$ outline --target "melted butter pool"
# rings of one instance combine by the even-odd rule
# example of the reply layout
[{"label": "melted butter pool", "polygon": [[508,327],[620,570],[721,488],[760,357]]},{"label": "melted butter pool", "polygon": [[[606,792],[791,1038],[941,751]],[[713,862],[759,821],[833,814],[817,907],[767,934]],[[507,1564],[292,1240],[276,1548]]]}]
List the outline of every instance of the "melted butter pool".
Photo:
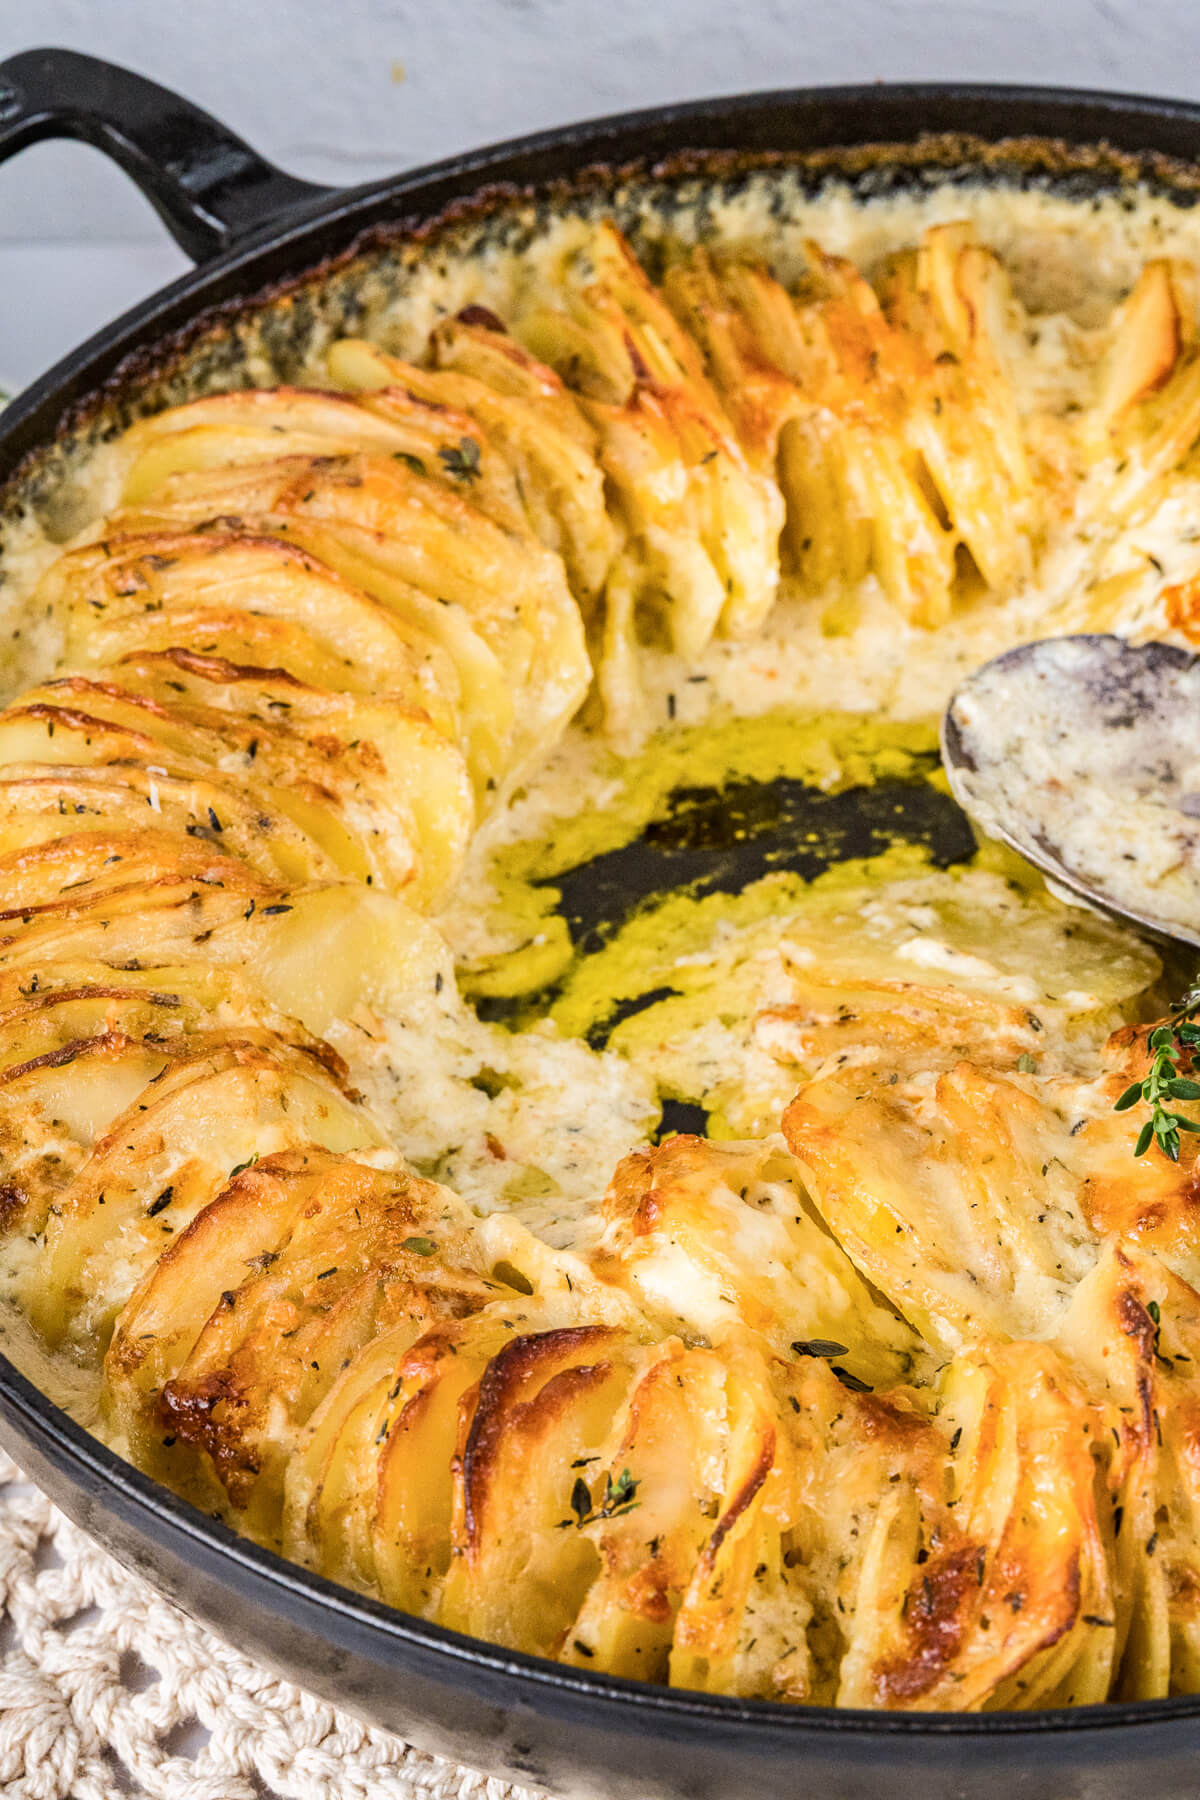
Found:
[{"label": "melted butter pool", "polygon": [[[460,963],[460,983],[482,1018],[519,1031],[545,1020],[561,1035],[654,1067],[660,1100],[699,1109],[717,1136],[726,1125],[719,1097],[744,1082],[747,1033],[767,957],[787,926],[808,907],[826,911],[838,893],[976,862],[977,842],[942,779],[935,723],[780,709],[755,718],[732,717],[660,732],[625,762],[608,756],[596,773],[604,783],[604,804],[575,806],[534,836],[500,844],[482,872],[492,932],[506,947]],[[696,1049],[689,1068],[687,1055],[662,1067],[659,1046],[686,1040]],[[740,1035],[718,1049],[701,1044],[713,1025]]]}]

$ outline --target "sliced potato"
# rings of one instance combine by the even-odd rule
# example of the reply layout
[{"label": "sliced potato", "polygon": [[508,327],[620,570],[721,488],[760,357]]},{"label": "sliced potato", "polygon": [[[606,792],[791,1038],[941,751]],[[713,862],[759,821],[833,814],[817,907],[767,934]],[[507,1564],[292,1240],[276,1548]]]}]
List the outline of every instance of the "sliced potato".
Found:
[{"label": "sliced potato", "polygon": [[[260,1159],[235,1177],[193,1220],[147,1273],[117,1321],[106,1363],[107,1389],[118,1422],[142,1454],[177,1472],[181,1456],[201,1454],[234,1507],[257,1531],[277,1534],[283,1475],[297,1433],[348,1362],[378,1333],[408,1318],[420,1330],[440,1316],[457,1317],[485,1304],[497,1290],[479,1272],[466,1211],[453,1194],[401,1171],[381,1171],[313,1146]],[[180,1446],[173,1457],[158,1456],[164,1429]]]},{"label": "sliced potato", "polygon": [[726,1471],[727,1434],[724,1367],[719,1354],[669,1339],[651,1351],[616,1418],[600,1458],[585,1471],[590,1506],[574,1528],[596,1545],[599,1567],[570,1626],[562,1654],[564,1661],[601,1667],[611,1673],[651,1680],[667,1679],[676,1617],[711,1535],[711,1520],[720,1518]]},{"label": "sliced potato", "polygon": [[665,1331],[716,1342],[739,1324],[776,1353],[787,1357],[795,1340],[837,1342],[844,1362],[859,1379],[886,1385],[910,1371],[919,1343],[890,1310],[880,1306],[850,1260],[811,1214],[789,1157],[765,1143],[719,1144],[680,1134],[653,1150],[633,1153],[619,1165],[604,1201],[605,1230],[592,1261],[607,1281],[626,1286],[642,1309]]},{"label": "sliced potato", "polygon": [[[395,697],[409,707],[421,707],[451,739],[458,733],[458,678],[440,644],[411,620],[403,626],[380,603],[294,544],[270,536],[214,530],[201,532],[129,534],[68,552],[50,567],[34,601],[48,607],[64,628],[66,661],[80,669],[108,666],[130,651],[180,647],[283,668],[311,685]],[[231,657],[222,644],[237,645]]]},{"label": "sliced potato", "polygon": [[[459,753],[421,716],[381,702],[323,693],[279,672],[258,670],[179,649],[125,660],[113,681],[66,676],[30,692],[0,717],[0,762],[67,764],[130,762],[183,779],[205,776],[213,768],[232,775],[238,788],[284,814],[344,875],[411,891],[418,904],[426,904],[441,891],[462,860],[470,827],[473,805]],[[309,879],[326,871],[313,866]]]},{"label": "sliced potato", "polygon": [[[505,530],[488,518],[459,487],[447,487],[401,463],[365,456],[315,459],[292,456],[230,472],[174,475],[151,500],[154,515],[191,523],[231,513],[299,524],[301,543],[315,526],[320,555],[349,528],[357,567],[376,565],[383,575],[438,602],[459,607],[502,667],[515,706],[508,778],[554,742],[585,694],[590,674],[579,613],[566,585],[560,560],[538,543],[531,531]],[[366,577],[362,583],[390,605],[393,590]]]},{"label": "sliced potato", "polygon": [[1092,1440],[1098,1421],[1088,1419],[1087,1401],[1060,1358],[1045,1345],[1021,1344],[963,1355],[945,1377],[943,1413],[954,1426],[953,1512],[932,1522],[902,1486],[881,1505],[866,1552],[860,1591],[837,1694],[842,1705],[929,1709],[1087,1704],[1107,1694],[1114,1663],[1113,1597],[1104,1535],[1097,1509]]},{"label": "sliced potato", "polygon": [[[602,588],[612,554],[613,530],[605,505],[603,475],[596,457],[595,433],[554,371],[535,361],[511,337],[457,318],[443,322],[430,341],[438,366],[434,372],[407,364],[360,340],[342,340],[329,351],[330,374],[338,381],[366,393],[365,403],[388,417],[405,414],[417,401],[436,408],[460,407],[473,440],[506,460],[514,494],[541,542],[562,555],[573,592],[584,607],[594,604]],[[489,469],[484,455],[472,490],[478,493]],[[458,467],[453,444],[441,451],[442,463]]]},{"label": "sliced potato", "polygon": [[641,1355],[641,1346],[610,1326],[580,1325],[512,1338],[488,1363],[471,1410],[463,1409],[454,1461],[453,1554],[440,1598],[439,1618],[451,1627],[538,1655],[555,1651],[599,1569],[598,1551],[581,1529],[578,1485],[597,1461]]},{"label": "sliced potato", "polygon": [[621,234],[607,221],[595,226],[580,257],[591,279],[569,293],[570,314],[536,313],[518,322],[519,335],[570,384],[581,388],[584,408],[600,435],[600,459],[617,497],[623,526],[636,543],[648,600],[665,613],[674,647],[687,659],[698,656],[719,626],[734,636],[752,634],[773,605],[778,585],[778,541],[784,505],[771,473],[751,466],[694,342],[641,269]]},{"label": "sliced potato", "polygon": [[340,1152],[382,1145],[382,1134],[367,1114],[341,1091],[313,1059],[282,1044],[268,1048],[230,1038],[226,1044],[178,1061],[159,1074],[99,1140],[52,1213],[43,1254],[31,1270],[25,1300],[35,1325],[52,1344],[69,1334],[105,1347],[117,1316],[135,1286],[165,1247],[225,1185],[232,1171],[264,1155],[314,1142]]},{"label": "sliced potato", "polygon": [[129,764],[54,768],[43,764],[9,764],[0,775],[0,855],[61,839],[65,824],[72,835],[84,832],[108,833],[141,826],[199,840],[244,863],[264,881],[285,883],[338,878],[338,868],[318,842],[286,815],[268,810],[260,797],[250,794],[238,782],[177,777]]},{"label": "sliced potato", "polygon": [[344,455],[359,452],[403,456],[411,446],[411,434],[342,395],[303,388],[281,386],[216,394],[152,415],[132,426],[118,444],[118,460],[126,465],[123,496],[126,504],[137,505],[156,492],[171,475],[182,471],[229,467],[271,459],[286,445],[290,453],[301,455]]},{"label": "sliced potato", "polygon": [[1163,385],[1173,370],[1184,343],[1181,310],[1169,259],[1156,259],[1146,264],[1132,290],[1114,313],[1110,322],[1110,339],[1099,371],[1098,394],[1092,417],[1099,431],[1111,432],[1129,408]]}]

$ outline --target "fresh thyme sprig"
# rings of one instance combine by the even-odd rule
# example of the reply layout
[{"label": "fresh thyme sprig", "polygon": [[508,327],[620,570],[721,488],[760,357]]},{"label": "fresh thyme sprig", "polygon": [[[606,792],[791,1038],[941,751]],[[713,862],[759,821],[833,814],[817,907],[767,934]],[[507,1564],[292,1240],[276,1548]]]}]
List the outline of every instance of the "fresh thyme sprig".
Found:
[{"label": "fresh thyme sprig", "polygon": [[589,1485],[582,1477],[578,1477],[573,1486],[570,1503],[574,1517],[560,1521],[559,1528],[578,1527],[604,1519],[617,1517],[636,1509],[641,1503],[635,1498],[640,1481],[631,1477],[630,1471],[626,1467],[614,1483],[611,1472],[606,1477],[599,1506],[594,1503]]},{"label": "fresh thyme sprig", "polygon": [[1200,1007],[1200,984],[1194,984],[1166,1021],[1151,1032],[1148,1043],[1151,1058],[1146,1077],[1130,1085],[1115,1102],[1114,1111],[1125,1111],[1141,1101],[1151,1106],[1151,1115],[1141,1128],[1133,1154],[1140,1158],[1154,1141],[1161,1152],[1173,1162],[1178,1162],[1181,1132],[1200,1133],[1200,1123],[1179,1113],[1169,1102],[1200,1100],[1200,1084],[1184,1071],[1193,1071],[1200,1042],[1200,1025],[1194,1018]]}]

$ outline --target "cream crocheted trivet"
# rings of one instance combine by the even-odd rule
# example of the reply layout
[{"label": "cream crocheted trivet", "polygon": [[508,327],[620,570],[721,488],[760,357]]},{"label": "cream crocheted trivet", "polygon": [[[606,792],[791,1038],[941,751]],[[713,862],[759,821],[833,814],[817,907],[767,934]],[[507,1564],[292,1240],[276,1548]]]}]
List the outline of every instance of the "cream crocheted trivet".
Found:
[{"label": "cream crocheted trivet", "polygon": [[262,1670],[179,1613],[68,1522],[0,1451],[0,1793],[8,1800],[249,1800],[532,1800],[529,1792],[426,1756],[383,1732],[372,1730]]}]

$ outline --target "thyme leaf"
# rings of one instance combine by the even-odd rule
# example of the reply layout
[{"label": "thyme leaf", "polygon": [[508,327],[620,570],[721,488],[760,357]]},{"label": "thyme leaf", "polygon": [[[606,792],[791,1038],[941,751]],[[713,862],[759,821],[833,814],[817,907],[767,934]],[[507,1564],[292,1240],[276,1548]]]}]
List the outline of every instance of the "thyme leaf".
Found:
[{"label": "thyme leaf", "polygon": [[480,446],[473,438],[463,436],[457,446],[447,446],[439,449],[438,456],[448,474],[455,479],[470,483],[480,476]]},{"label": "thyme leaf", "polygon": [[569,1503],[574,1516],[560,1521],[559,1528],[579,1527],[599,1521],[624,1515],[636,1509],[641,1503],[635,1498],[641,1481],[633,1478],[626,1467],[615,1482],[610,1471],[606,1476],[599,1504],[594,1501],[589,1484],[582,1476],[577,1476],[573,1484]]},{"label": "thyme leaf", "polygon": [[1200,1101],[1200,1083],[1192,1077],[1197,1073],[1195,1061],[1200,1040],[1200,1025],[1195,1022],[1195,1014],[1200,1011],[1200,984],[1191,985],[1179,1006],[1149,1034],[1150,1061],[1145,1077],[1130,1084],[1114,1103],[1114,1111],[1123,1112],[1140,1103],[1150,1106],[1150,1116],[1142,1125],[1133,1148],[1135,1157],[1145,1156],[1153,1142],[1170,1161],[1178,1162],[1181,1132],[1200,1133],[1200,1123],[1180,1113],[1171,1102]]}]

